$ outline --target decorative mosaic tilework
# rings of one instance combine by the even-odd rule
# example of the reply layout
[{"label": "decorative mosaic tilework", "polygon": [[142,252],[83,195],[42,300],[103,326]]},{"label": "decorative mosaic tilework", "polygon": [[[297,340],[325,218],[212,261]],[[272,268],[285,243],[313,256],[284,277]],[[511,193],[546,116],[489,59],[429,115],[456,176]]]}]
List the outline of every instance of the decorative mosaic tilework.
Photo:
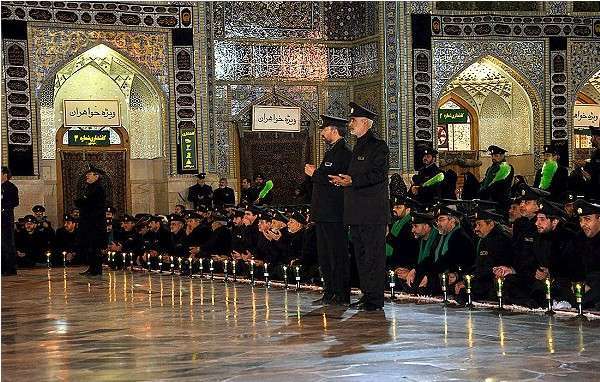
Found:
[{"label": "decorative mosaic tilework", "polygon": [[325,39],[332,40],[347,41],[374,35],[377,31],[377,4],[374,2],[366,2],[334,1],[332,2],[324,2],[324,23]]},{"label": "decorative mosaic tilework", "polygon": [[582,87],[587,80],[600,69],[600,41],[583,41],[571,40],[568,45],[569,51],[568,60],[569,58],[569,71],[568,76],[570,84],[571,94],[572,99],[575,96],[578,89]]},{"label": "decorative mosaic tilework", "polygon": [[321,23],[321,9],[318,2],[308,2],[290,1],[288,2],[216,2],[214,6],[213,21],[215,26],[214,31],[215,38],[246,38],[250,37],[266,39],[295,38],[318,39],[322,38]]},{"label": "decorative mosaic tilework", "polygon": [[518,70],[524,77],[529,79],[540,96],[544,99],[544,77],[545,67],[544,63],[545,51],[544,40],[518,41],[475,40],[432,39],[433,65],[433,74],[435,78],[432,89],[435,100],[439,97],[443,88],[453,76],[461,72],[478,58],[488,55],[499,58]]},{"label": "decorative mosaic tilework", "polygon": [[52,22],[65,24],[143,26],[149,27],[172,28],[192,28],[192,9],[190,5],[154,5],[150,3],[133,4],[129,3],[96,2],[82,1],[78,2],[44,1],[4,1],[1,7],[2,19],[29,21]]},{"label": "decorative mosaic tilework", "polygon": [[379,82],[365,84],[354,86],[353,101],[373,111],[378,114],[378,118],[375,120],[372,128],[380,138],[385,139],[385,131],[383,131],[383,125],[380,120],[383,116],[381,85]]},{"label": "decorative mosaic tilework", "polygon": [[387,131],[388,143],[390,151],[390,168],[400,168],[400,142],[402,138],[399,130],[400,126],[399,105],[398,101],[399,89],[399,78],[398,45],[399,41],[397,19],[397,2],[387,1],[384,5],[384,21],[385,38],[384,42],[385,46],[384,53],[384,79],[386,92],[384,96],[385,113],[387,120]]},{"label": "decorative mosaic tilework", "polygon": [[344,117],[344,118],[348,115],[349,109],[348,105],[349,103],[349,94],[348,89],[344,88],[328,88],[327,93],[327,103],[326,114],[339,117]]},{"label": "decorative mosaic tilework", "polygon": [[551,134],[552,140],[568,140],[568,129],[567,124],[568,118],[567,114],[568,106],[567,92],[566,51],[553,51],[550,58],[551,78],[551,121]]},{"label": "decorative mosaic tilework", "polygon": [[378,45],[375,41],[370,43],[364,44],[353,47],[352,52],[352,65],[353,77],[357,78],[377,73],[379,71],[378,50]]},{"label": "decorative mosaic tilework", "polygon": [[20,145],[31,146],[33,142],[32,137],[30,86],[28,64],[28,50],[26,41],[18,40],[3,40],[3,69],[5,78],[7,125],[8,145]]},{"label": "decorative mosaic tilework", "polygon": [[432,77],[431,51],[426,49],[413,49],[413,81],[414,103],[415,117],[414,121],[415,141],[427,142],[433,146],[433,118],[431,113],[432,107],[432,89],[431,85]]}]

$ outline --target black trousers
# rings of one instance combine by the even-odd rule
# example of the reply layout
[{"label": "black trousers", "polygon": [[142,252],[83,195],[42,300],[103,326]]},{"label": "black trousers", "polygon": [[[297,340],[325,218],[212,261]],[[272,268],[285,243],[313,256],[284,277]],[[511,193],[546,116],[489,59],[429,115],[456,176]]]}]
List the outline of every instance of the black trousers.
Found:
[{"label": "black trousers", "polygon": [[3,275],[12,275],[16,274],[16,263],[17,265],[14,231],[14,221],[12,210],[8,211],[3,210],[1,219],[1,266]]},{"label": "black trousers", "polygon": [[350,260],[348,250],[348,244],[347,233],[344,225],[340,222],[317,222],[316,227],[318,260],[324,282],[323,288],[324,292],[324,297],[328,299],[335,297],[340,302],[350,302]]},{"label": "black trousers", "polygon": [[354,246],[355,256],[359,277],[360,287],[363,292],[364,302],[381,308],[384,304],[384,293],[386,277],[386,270],[385,265],[386,257],[385,248],[386,224],[367,224],[363,225],[351,225],[350,228],[351,239]]}]

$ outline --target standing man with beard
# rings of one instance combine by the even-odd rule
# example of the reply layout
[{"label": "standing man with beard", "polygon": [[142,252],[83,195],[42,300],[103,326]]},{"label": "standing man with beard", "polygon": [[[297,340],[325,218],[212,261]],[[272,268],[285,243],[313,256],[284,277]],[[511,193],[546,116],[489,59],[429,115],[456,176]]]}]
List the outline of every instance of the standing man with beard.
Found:
[{"label": "standing man with beard", "polygon": [[419,169],[418,174],[413,176],[413,184],[411,187],[411,192],[419,202],[426,204],[430,204],[436,199],[440,199],[442,196],[442,189],[444,178],[444,174],[440,168],[436,165],[436,159],[438,151],[431,147],[427,146],[422,146],[420,149],[422,157],[422,162],[423,166]]},{"label": "standing man with beard", "polygon": [[100,250],[106,246],[106,233],[105,210],[106,197],[104,188],[99,181],[101,175],[97,168],[90,166],[85,175],[85,179],[86,185],[80,197],[75,201],[75,205],[80,209],[79,234],[79,242],[81,245],[81,253],[87,260],[90,268],[81,274],[93,276],[102,274],[102,262],[100,254]]},{"label": "standing man with beard", "polygon": [[389,150],[386,142],[376,137],[371,130],[376,114],[371,111],[352,102],[351,106],[349,127],[351,133],[357,137],[357,142],[353,150],[347,174],[329,175],[330,180],[334,185],[344,187],[344,223],[350,226],[350,233],[354,248],[361,289],[364,293],[360,301],[350,306],[363,310],[370,311],[382,310],[384,303],[384,293],[386,277],[385,268],[386,254],[385,250],[387,226],[390,222],[389,194],[388,185],[389,157]]},{"label": "standing man with beard", "polygon": [[350,304],[350,271],[347,235],[343,222],[344,212],[344,192],[342,188],[336,186],[329,181],[329,175],[346,174],[352,156],[352,152],[343,137],[346,132],[348,120],[321,114],[322,123],[321,130],[321,137],[328,147],[321,163],[318,168],[312,164],[305,164],[305,174],[311,177],[313,188],[311,204],[312,220],[316,223],[317,249],[319,262],[324,282],[323,288],[324,292],[323,296],[314,302],[318,304]]},{"label": "standing man with beard", "polygon": [[10,181],[11,175],[9,168],[2,165],[2,172],[1,195],[2,199],[1,216],[1,236],[2,240],[1,247],[1,261],[2,275],[16,275],[16,251],[15,242],[14,219],[14,210],[19,204],[19,192],[17,187]]},{"label": "standing man with beard", "polygon": [[514,168],[506,162],[505,155],[507,151],[499,146],[492,145],[487,148],[491,155],[492,165],[486,171],[485,177],[480,186],[479,195],[480,199],[493,201],[499,204],[498,209],[504,211],[508,206],[510,191],[514,175]]}]

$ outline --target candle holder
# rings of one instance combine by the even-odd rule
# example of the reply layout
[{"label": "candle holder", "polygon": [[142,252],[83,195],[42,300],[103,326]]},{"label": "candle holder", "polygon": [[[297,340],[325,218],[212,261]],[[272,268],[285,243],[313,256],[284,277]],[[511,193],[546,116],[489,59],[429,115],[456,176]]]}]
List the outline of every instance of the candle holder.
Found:
[{"label": "candle holder", "polygon": [[324,279],[321,269],[321,267],[318,267],[320,280],[322,286],[324,286]]},{"label": "candle holder", "polygon": [[251,285],[253,286],[255,285],[254,268],[255,263],[253,259],[250,262],[250,271]]},{"label": "candle holder", "polygon": [[582,284],[580,282],[576,282],[574,286],[577,308],[577,317],[584,317],[582,308],[583,288]]},{"label": "candle holder", "polygon": [[133,271],[134,265],[134,257],[132,252],[129,253],[130,257],[130,261],[131,271]]},{"label": "candle holder", "polygon": [[224,270],[224,281],[227,282],[228,282],[228,260],[224,260],[223,262]]},{"label": "candle holder", "polygon": [[214,278],[214,268],[213,263],[214,265],[213,259],[210,259],[209,263],[210,279],[213,280]]},{"label": "candle holder", "polygon": [[147,269],[149,273],[151,270],[151,266],[150,255],[147,251],[145,254],[147,259]]},{"label": "candle holder", "polygon": [[295,274],[296,288],[297,292],[300,288],[300,280],[301,282],[300,273],[300,266],[295,266]]},{"label": "candle holder", "polygon": [[200,277],[201,277],[205,276],[203,274],[204,269],[203,264],[203,258],[200,258],[199,261],[199,269]]},{"label": "candle holder", "polygon": [[64,251],[62,252],[63,258],[63,267],[66,267],[66,251]]},{"label": "candle holder", "polygon": [[125,252],[121,252],[122,258],[122,263],[123,269],[125,272],[126,268],[126,254]]},{"label": "candle holder", "polygon": [[189,265],[189,277],[192,278],[193,278],[193,257],[190,255],[188,259]]},{"label": "candle holder", "polygon": [[288,288],[288,276],[287,271],[288,267],[285,265],[282,266],[283,270],[284,282],[284,286],[287,291]]},{"label": "candle holder", "polygon": [[498,308],[499,310],[503,310],[504,309],[503,304],[503,295],[502,291],[503,285],[503,278],[499,277],[498,279],[497,277],[497,292],[498,304],[499,302]]},{"label": "candle holder", "polygon": [[393,270],[390,270],[389,273],[389,285],[391,294],[391,298],[394,299],[395,297],[395,274]]},{"label": "candle holder", "polygon": [[472,280],[472,276],[471,275],[466,275],[465,277],[466,281],[467,301],[467,305],[466,305],[470,310],[473,306],[472,299],[471,284]]},{"label": "candle holder", "polygon": [[265,262],[264,265],[264,273],[263,273],[265,280],[265,287],[268,288],[270,287],[269,277],[268,268],[268,263]]},{"label": "candle holder", "polygon": [[50,268],[51,268],[50,257],[51,257],[51,253],[49,251],[46,253],[47,261],[47,267]]},{"label": "candle holder", "polygon": [[158,261],[159,273],[162,273],[163,269],[161,268],[163,268],[162,255],[159,255],[158,257]]},{"label": "candle holder", "polygon": [[236,282],[237,282],[236,269],[236,261],[234,260],[232,260],[232,269],[233,281]]},{"label": "candle holder", "polygon": [[545,288],[546,294],[545,292],[547,303],[547,309],[545,313],[545,314],[550,315],[554,315],[555,313],[553,310],[552,304],[551,289],[551,282],[550,277],[546,278],[544,282],[545,284]]},{"label": "candle holder", "polygon": [[182,257],[178,257],[178,266],[180,274],[181,274],[182,268]]},{"label": "candle holder", "polygon": [[174,272],[175,265],[174,262],[174,258],[171,254],[170,259],[170,267],[171,273],[173,276]]},{"label": "candle holder", "polygon": [[447,283],[447,274],[448,273],[444,272],[440,275],[441,283],[441,287],[443,295],[443,301],[444,305],[448,305],[449,300],[448,302]]}]

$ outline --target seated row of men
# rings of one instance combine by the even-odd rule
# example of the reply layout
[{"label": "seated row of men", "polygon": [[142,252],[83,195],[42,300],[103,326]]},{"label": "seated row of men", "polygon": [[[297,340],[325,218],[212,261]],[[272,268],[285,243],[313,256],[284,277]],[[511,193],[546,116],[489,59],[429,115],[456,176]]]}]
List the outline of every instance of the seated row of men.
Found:
[{"label": "seated row of men", "polygon": [[401,291],[424,295],[440,295],[443,285],[459,304],[467,302],[467,286],[473,300],[495,300],[500,278],[505,302],[532,307],[546,306],[549,280],[551,298],[561,307],[575,306],[576,296],[575,282],[582,286],[583,308],[600,309],[600,205],[571,196],[567,203],[561,204],[547,200],[548,193],[523,184],[514,198],[509,211],[497,211],[493,203],[482,201],[459,201],[445,200],[435,205],[423,205],[408,197],[398,197],[392,202],[395,220],[390,229],[387,240],[387,264],[399,280]]}]

